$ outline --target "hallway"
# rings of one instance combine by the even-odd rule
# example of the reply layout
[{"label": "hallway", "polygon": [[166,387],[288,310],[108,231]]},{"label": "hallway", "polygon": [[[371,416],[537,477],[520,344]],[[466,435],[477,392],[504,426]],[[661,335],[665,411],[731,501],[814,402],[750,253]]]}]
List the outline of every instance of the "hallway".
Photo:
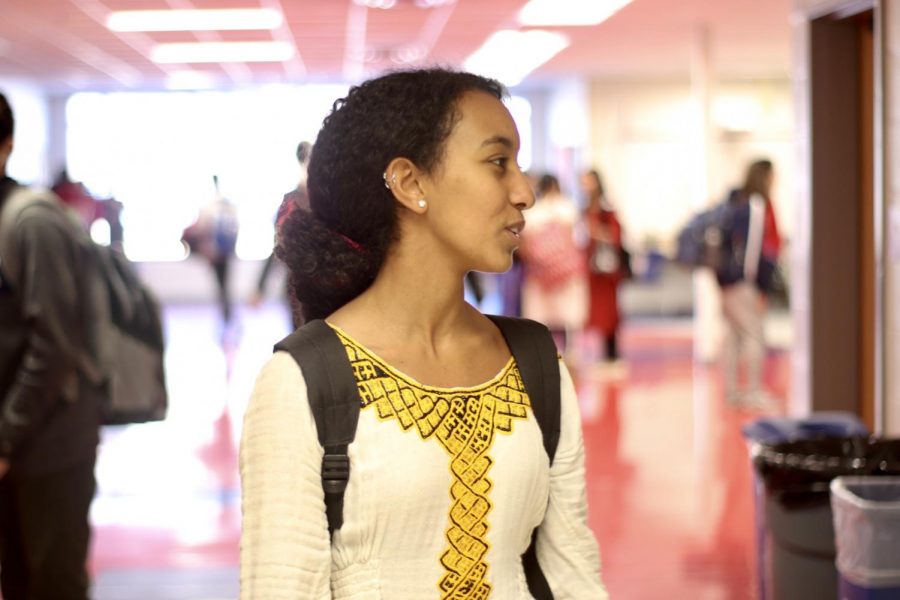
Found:
[{"label": "hallway", "polygon": [[[591,526],[600,540],[604,580],[613,599],[652,600],[663,598],[722,600],[755,598],[755,568],[749,462],[739,426],[759,415],[723,406],[720,376],[714,367],[698,366],[692,361],[691,326],[688,320],[630,322],[622,337],[628,367],[624,373],[585,364],[575,367],[584,424]],[[242,309],[240,341],[220,348],[214,310],[203,306],[176,306],[166,310],[170,415],[166,422],[105,431],[97,468],[98,494],[91,511],[95,530],[91,562],[96,600],[219,600],[237,598],[240,501],[237,454],[241,418],[256,374],[286,329],[287,317],[274,305],[256,311]],[[766,374],[771,391],[783,399],[789,384],[788,355],[778,352],[769,356]]]}]

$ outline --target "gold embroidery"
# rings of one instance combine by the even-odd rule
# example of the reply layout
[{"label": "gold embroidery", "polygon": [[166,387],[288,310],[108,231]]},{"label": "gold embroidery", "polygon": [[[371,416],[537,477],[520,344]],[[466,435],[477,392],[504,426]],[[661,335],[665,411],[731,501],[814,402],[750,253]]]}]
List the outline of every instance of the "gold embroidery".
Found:
[{"label": "gold embroidery", "polygon": [[497,377],[479,388],[442,389],[423,386],[396,371],[342,332],[336,329],[348,353],[364,408],[374,407],[380,420],[396,420],[405,432],[414,427],[423,440],[436,439],[449,454],[452,478],[449,522],[445,534],[448,546],[440,558],[445,574],[438,584],[442,600],[478,600],[490,597],[491,585],[486,580],[489,566],[485,559],[489,546],[487,535],[489,528],[488,516],[492,508],[489,494],[493,483],[488,475],[493,462],[489,454],[496,432],[511,433],[514,419],[526,419],[530,404],[518,369],[512,359]]}]

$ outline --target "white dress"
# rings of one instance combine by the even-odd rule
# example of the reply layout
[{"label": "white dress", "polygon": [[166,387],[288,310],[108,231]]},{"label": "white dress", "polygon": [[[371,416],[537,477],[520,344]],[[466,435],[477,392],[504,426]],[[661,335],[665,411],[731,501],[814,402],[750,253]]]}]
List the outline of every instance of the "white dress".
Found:
[{"label": "white dress", "polygon": [[344,334],[342,338],[352,362],[363,402],[355,440],[348,448],[352,473],[345,493],[342,528],[329,540],[320,474],[323,450],[319,444],[301,370],[288,354],[278,351],[260,373],[245,416],[240,455],[243,505],[241,548],[241,600],[489,598],[530,599],[520,558],[529,544],[533,528],[539,526],[537,556],[556,599],[606,599],[600,579],[599,551],[587,519],[581,426],[575,390],[566,368],[560,362],[562,390],[561,437],[551,469],[515,363],[512,358],[500,373],[485,384],[472,388],[435,388],[422,385],[399,372]]}]

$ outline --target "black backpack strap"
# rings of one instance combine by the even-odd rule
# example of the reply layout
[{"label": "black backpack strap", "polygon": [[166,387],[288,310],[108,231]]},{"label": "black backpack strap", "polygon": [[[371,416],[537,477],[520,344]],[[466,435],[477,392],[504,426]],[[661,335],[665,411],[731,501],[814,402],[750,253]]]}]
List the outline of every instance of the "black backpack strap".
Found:
[{"label": "black backpack strap", "polygon": [[551,464],[554,458],[560,435],[560,377],[557,348],[549,331],[544,325],[532,320],[490,315],[489,317],[501,331],[515,359],[531,402],[531,408],[542,431],[544,446]]},{"label": "black backpack strap", "polygon": [[343,521],[343,500],[350,473],[348,447],[355,437],[361,402],[354,374],[344,347],[334,330],[322,320],[313,320],[289,335],[275,346],[275,351],[287,351],[301,367],[306,384],[310,407],[316,423],[319,441],[324,449],[321,475],[325,499],[327,520],[330,534],[341,528]]},{"label": "black backpack strap", "polygon": [[[559,442],[561,423],[560,376],[557,349],[549,331],[544,325],[531,320],[489,315],[489,317],[501,331],[515,359],[531,403],[532,411],[541,429],[544,446],[551,465]],[[532,533],[532,542],[521,558],[530,594],[537,600],[553,600],[552,592],[540,567],[536,553],[537,528]]]}]

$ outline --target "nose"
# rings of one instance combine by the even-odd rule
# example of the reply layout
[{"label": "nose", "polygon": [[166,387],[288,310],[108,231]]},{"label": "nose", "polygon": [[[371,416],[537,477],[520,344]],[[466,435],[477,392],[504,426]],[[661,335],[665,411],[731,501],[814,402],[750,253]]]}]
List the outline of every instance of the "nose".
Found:
[{"label": "nose", "polygon": [[526,210],[531,208],[535,202],[535,195],[529,180],[525,174],[519,170],[518,175],[511,191],[510,200],[518,210]]}]

